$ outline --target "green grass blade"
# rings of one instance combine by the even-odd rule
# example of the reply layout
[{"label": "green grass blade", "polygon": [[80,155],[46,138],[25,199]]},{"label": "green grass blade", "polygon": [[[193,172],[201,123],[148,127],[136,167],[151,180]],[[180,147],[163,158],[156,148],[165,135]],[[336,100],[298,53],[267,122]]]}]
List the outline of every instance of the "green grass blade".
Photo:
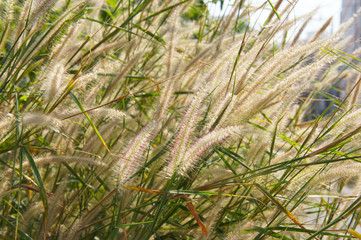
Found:
[{"label": "green grass blade", "polygon": [[46,191],[41,177],[35,162],[26,146],[22,146],[21,148],[21,152],[22,152],[26,155],[29,162],[34,175],[34,178],[37,185],[38,185],[40,197],[43,203],[44,211],[45,214],[44,219],[44,228],[47,224],[48,208],[47,192]]},{"label": "green grass blade", "polygon": [[21,236],[25,239],[30,240],[34,239],[30,237],[30,236],[20,229],[15,227],[14,225],[5,218],[3,217],[5,216],[0,215],[1,220],[4,222],[13,229],[14,229],[15,231],[16,229],[20,236]]},{"label": "green grass blade", "polygon": [[348,216],[361,207],[361,197],[358,197],[350,206],[335,219],[325,226],[320,229],[309,237],[307,240],[310,240],[316,237],[322,232],[325,230],[326,230],[334,225],[339,222],[343,220]]},{"label": "green grass blade", "polygon": [[277,11],[274,6],[270,0],[267,0],[271,7],[273,11],[276,15],[279,20],[281,20],[281,19]]},{"label": "green grass blade", "polygon": [[90,118],[86,111],[82,105],[79,101],[74,94],[70,93],[69,94],[72,98],[74,101],[78,106],[85,116],[95,132],[101,141],[105,148],[109,151],[110,151],[102,137],[99,132],[95,125]]}]

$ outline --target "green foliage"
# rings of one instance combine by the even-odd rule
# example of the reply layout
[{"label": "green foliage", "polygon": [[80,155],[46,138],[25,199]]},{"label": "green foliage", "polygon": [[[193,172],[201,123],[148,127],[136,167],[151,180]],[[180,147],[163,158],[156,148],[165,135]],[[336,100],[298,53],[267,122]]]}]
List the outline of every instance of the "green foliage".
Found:
[{"label": "green foliage", "polygon": [[[292,12],[292,3],[267,1],[261,8],[269,14],[267,26],[252,29],[248,17],[256,8],[237,0],[229,16],[211,17],[204,1],[134,1],[51,1],[18,1],[2,0],[0,7],[2,17],[0,23],[0,238],[9,239],[288,239],[359,238],[360,213],[360,136],[358,94],[360,90],[358,59],[349,51],[342,31],[325,39],[301,42],[286,32],[294,23],[280,5]],[[345,94],[343,99],[336,98],[327,91],[330,84],[348,80],[351,87],[336,90]],[[318,116],[312,109],[316,101],[327,105]]]},{"label": "green foliage", "polygon": [[196,0],[190,7],[188,11],[182,14],[182,18],[185,20],[198,21],[208,12],[206,3],[202,0]]}]

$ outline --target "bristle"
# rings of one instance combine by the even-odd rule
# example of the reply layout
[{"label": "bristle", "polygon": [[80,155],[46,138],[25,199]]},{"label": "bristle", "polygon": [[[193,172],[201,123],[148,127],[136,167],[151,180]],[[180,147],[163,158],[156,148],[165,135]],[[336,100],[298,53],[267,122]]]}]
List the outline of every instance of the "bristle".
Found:
[{"label": "bristle", "polygon": [[238,126],[229,126],[231,127],[222,128],[212,131],[199,139],[193,144],[191,148],[188,149],[182,160],[179,165],[180,171],[183,175],[186,173],[195,166],[200,159],[203,154],[211,147],[223,141],[231,136],[237,135],[241,135],[242,127]]},{"label": "bristle", "polygon": [[63,78],[63,76],[65,72],[64,65],[61,63],[57,63],[48,73],[46,79],[45,79],[43,84],[44,94],[45,101],[49,102],[55,99],[58,93],[59,95],[60,88]]},{"label": "bristle", "polygon": [[42,126],[51,126],[56,128],[60,128],[62,124],[62,122],[58,119],[49,115],[44,114],[40,113],[26,113],[28,114],[24,114],[22,121],[23,125],[28,126],[35,126],[33,125]]},{"label": "bristle", "polygon": [[[101,167],[106,167],[106,165],[100,161],[92,158],[87,157],[73,156],[49,156],[47,157],[43,157],[34,159],[34,161],[37,167],[42,167],[40,166],[52,163],[69,163],[67,164],[73,163],[86,164],[93,165]],[[12,173],[12,169],[11,169],[9,170],[8,170],[3,173],[3,177],[10,177]],[[23,163],[22,168],[23,170],[27,170],[31,168],[31,165],[28,163]],[[16,167],[19,168],[19,166]]]},{"label": "bristle", "polygon": [[120,190],[122,186],[126,183],[139,167],[139,163],[138,162],[148,147],[153,136],[157,125],[156,122],[150,122],[139,134],[134,137],[130,144],[125,151],[119,158],[116,163],[114,170],[115,177],[117,178],[117,184]]},{"label": "bristle", "polygon": [[[331,18],[307,40],[299,39],[303,31],[318,13],[314,11],[299,16],[294,10],[298,1],[269,0],[256,5],[253,1],[148,0],[144,1],[90,0],[18,0],[0,0],[0,148],[0,235],[6,239],[208,239],[308,239],[357,237],[358,213],[360,186],[351,187],[350,181],[360,177],[361,109],[358,105],[360,48],[356,47],[355,37],[345,35],[357,20],[361,9],[334,34],[328,34]],[[221,16],[213,16],[211,5],[223,11]]]}]

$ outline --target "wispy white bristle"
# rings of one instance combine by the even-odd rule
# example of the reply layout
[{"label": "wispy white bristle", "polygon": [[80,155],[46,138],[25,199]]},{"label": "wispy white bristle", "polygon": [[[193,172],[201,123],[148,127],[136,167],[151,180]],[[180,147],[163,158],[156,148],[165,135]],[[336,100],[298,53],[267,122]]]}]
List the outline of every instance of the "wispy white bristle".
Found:
[{"label": "wispy white bristle", "polygon": [[119,188],[120,187],[125,184],[136,171],[139,167],[139,161],[141,157],[149,146],[151,139],[157,126],[156,122],[152,121],[136,136],[133,139],[123,154],[121,155],[114,168],[114,173],[117,180]]},{"label": "wispy white bristle", "polygon": [[223,141],[233,135],[240,135],[242,128],[241,126],[232,126],[223,128],[212,131],[196,141],[191,148],[187,150],[183,159],[180,164],[180,169],[181,173],[185,174],[191,168],[196,165],[197,161],[199,161],[201,156],[211,147]]},{"label": "wispy white bristle", "polygon": [[62,125],[62,121],[56,118],[45,114],[39,113],[28,113],[23,115],[22,123],[26,126],[35,126],[33,125],[40,126],[51,126],[57,128],[61,127]]},{"label": "wispy white bristle", "polygon": [[53,100],[59,92],[63,76],[65,72],[64,65],[61,63],[57,63],[48,73],[48,75],[44,81],[43,86],[44,91],[45,89],[44,96],[46,101],[49,102]]}]

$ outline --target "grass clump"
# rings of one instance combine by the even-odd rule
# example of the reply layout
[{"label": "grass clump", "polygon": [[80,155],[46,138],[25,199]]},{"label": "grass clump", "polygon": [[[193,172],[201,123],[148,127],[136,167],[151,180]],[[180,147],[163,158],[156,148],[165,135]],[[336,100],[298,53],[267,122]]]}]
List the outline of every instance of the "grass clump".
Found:
[{"label": "grass clump", "polygon": [[[258,8],[236,0],[230,15],[217,18],[210,16],[203,1],[12,1],[1,2],[2,19],[0,23],[0,141],[1,178],[0,183],[0,236],[4,238],[27,239],[293,239],[358,238],[361,199],[359,185],[360,153],[357,97],[359,92],[359,68],[352,53],[347,53],[348,38],[343,35],[354,19],[342,25],[339,31],[326,38],[319,38],[329,23],[324,25],[309,42],[300,42],[299,37],[305,25],[295,32],[293,27],[297,20],[291,18],[293,3],[289,1],[267,2]],[[271,9],[268,19],[259,31],[247,22],[248,15],[260,8]],[[331,97],[326,89],[344,79],[349,79],[350,86],[342,99]],[[327,96],[328,108],[319,116],[310,116],[318,95]],[[311,19],[308,14],[300,20],[306,23]],[[350,182],[355,186],[346,192]]]}]

